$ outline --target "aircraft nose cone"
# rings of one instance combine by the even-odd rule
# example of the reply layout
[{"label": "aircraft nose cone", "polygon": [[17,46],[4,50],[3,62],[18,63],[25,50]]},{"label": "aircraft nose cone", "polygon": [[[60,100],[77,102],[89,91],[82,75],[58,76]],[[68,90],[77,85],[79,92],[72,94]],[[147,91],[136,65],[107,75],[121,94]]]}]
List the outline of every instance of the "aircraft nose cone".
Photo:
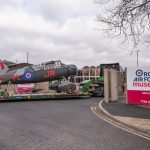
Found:
[{"label": "aircraft nose cone", "polygon": [[77,66],[73,65],[68,65],[69,69],[69,75],[76,75],[77,73]]}]

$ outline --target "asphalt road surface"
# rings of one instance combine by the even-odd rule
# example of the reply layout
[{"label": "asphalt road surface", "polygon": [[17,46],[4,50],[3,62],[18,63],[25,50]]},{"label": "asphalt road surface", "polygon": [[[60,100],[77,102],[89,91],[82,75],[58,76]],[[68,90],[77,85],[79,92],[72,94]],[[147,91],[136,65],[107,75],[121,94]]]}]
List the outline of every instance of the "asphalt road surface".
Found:
[{"label": "asphalt road surface", "polygon": [[94,105],[100,100],[96,98],[90,99],[68,100],[42,101],[15,102],[5,103],[0,103],[0,150],[150,150],[150,141],[144,139],[115,127],[105,122],[96,116],[91,112],[90,107]]}]

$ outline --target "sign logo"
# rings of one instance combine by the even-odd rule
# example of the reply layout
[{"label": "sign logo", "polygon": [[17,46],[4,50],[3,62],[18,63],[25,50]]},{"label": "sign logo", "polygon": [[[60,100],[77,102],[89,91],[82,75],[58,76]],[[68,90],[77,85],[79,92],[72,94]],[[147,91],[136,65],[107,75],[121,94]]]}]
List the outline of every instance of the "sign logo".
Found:
[{"label": "sign logo", "polygon": [[143,75],[143,71],[139,69],[136,71],[136,75],[138,76],[142,76]]},{"label": "sign logo", "polygon": [[127,70],[127,99],[129,100],[127,100],[129,104],[135,104],[146,105],[150,105],[150,68],[148,67],[136,68],[138,67],[130,68],[130,66]]},{"label": "sign logo", "polygon": [[140,87],[138,88],[142,87],[146,87],[144,88],[148,87],[149,89],[150,85],[150,72],[144,71],[140,69],[136,70],[134,79],[133,80],[133,87]]}]

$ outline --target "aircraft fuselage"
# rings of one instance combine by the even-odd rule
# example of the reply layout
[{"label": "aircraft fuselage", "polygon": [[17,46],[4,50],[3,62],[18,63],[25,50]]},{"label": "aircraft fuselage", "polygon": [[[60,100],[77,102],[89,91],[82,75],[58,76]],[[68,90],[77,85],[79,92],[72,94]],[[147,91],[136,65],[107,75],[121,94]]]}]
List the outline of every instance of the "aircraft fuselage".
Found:
[{"label": "aircraft fuselage", "polygon": [[34,83],[48,81],[59,80],[63,78],[63,77],[68,78],[69,76],[73,76],[76,75],[77,71],[77,67],[74,65],[66,65],[59,68],[47,69],[43,69],[36,71],[28,69],[26,69],[23,71],[22,69],[9,72],[2,75],[0,75],[0,78],[1,84],[9,84],[7,83],[17,84]]}]

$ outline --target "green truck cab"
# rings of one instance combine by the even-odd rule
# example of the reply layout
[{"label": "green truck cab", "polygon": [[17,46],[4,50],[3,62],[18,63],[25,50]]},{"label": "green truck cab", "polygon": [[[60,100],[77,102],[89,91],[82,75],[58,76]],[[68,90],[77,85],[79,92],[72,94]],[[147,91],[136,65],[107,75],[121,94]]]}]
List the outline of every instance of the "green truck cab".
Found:
[{"label": "green truck cab", "polygon": [[120,65],[118,64],[120,63],[112,63],[108,64],[100,64],[100,76],[96,79],[83,81],[79,86],[80,86],[80,89],[82,92],[91,94],[93,96],[104,96],[104,69],[114,69],[118,71],[122,70],[121,69]]}]

